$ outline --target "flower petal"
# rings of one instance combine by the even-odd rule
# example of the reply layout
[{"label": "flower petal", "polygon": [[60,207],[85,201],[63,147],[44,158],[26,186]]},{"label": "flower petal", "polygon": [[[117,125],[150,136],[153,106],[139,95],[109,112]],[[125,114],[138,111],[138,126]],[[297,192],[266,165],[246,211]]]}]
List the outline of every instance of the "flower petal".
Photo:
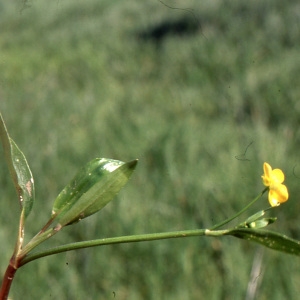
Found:
[{"label": "flower petal", "polygon": [[278,169],[274,169],[272,172],[272,178],[274,182],[281,183],[283,182],[285,177],[284,176],[284,172],[283,174],[282,170]]},{"label": "flower petal", "polygon": [[269,164],[265,162],[263,165],[264,173],[265,174],[261,176],[263,180],[263,184],[266,186],[270,186],[270,185],[272,182],[272,168]]},{"label": "flower petal", "polygon": [[273,184],[270,188],[268,198],[269,202],[271,205],[272,206],[277,206],[287,201],[289,196],[288,193],[287,187],[285,185],[281,184]]},{"label": "flower petal", "polygon": [[277,198],[277,194],[274,190],[270,190],[268,195],[268,199],[270,204],[272,207],[279,206],[280,204],[280,203]]}]

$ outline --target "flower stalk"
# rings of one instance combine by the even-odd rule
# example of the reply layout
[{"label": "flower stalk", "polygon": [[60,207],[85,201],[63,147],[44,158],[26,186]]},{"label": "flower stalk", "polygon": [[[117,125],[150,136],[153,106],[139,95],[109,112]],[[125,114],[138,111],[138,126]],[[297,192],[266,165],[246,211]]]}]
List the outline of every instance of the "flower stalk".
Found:
[{"label": "flower stalk", "polygon": [[265,188],[262,192],[247,205],[241,210],[237,213],[231,217],[217,224],[210,228],[210,230],[214,230],[219,228],[227,224],[232,221],[238,217],[242,214],[256,202],[257,202],[268,189],[269,188]]}]

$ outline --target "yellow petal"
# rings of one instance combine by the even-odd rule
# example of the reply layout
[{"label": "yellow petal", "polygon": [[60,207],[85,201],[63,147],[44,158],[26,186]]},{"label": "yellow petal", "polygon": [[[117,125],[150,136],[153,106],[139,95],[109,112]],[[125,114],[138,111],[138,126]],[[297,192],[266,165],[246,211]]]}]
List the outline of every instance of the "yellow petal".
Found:
[{"label": "yellow petal", "polygon": [[270,204],[272,207],[279,206],[280,204],[280,202],[278,202],[276,193],[273,193],[275,192],[270,190],[268,195],[268,199]]},{"label": "yellow petal", "polygon": [[272,172],[272,177],[273,181],[277,182],[278,183],[282,183],[284,180],[284,172],[283,174],[282,170],[278,169],[274,169]]},{"label": "yellow petal", "polygon": [[270,188],[268,198],[269,202],[271,205],[272,206],[277,206],[287,201],[289,196],[288,193],[287,187],[285,185],[281,184],[274,184],[270,186]]},{"label": "yellow petal", "polygon": [[272,182],[272,170],[271,166],[267,163],[265,161],[264,165],[263,163],[264,175],[262,175],[263,183],[265,186],[270,186],[270,185]]}]

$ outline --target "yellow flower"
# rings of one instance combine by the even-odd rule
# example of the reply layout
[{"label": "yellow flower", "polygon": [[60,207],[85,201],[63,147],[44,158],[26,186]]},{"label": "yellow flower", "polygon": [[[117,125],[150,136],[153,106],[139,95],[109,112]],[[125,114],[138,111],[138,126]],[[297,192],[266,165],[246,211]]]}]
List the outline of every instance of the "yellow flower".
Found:
[{"label": "yellow flower", "polygon": [[265,162],[263,166],[264,171],[264,175],[262,175],[263,183],[265,186],[269,187],[269,191],[268,198],[269,202],[272,207],[277,206],[287,201],[289,196],[288,191],[286,186],[282,184],[284,180],[284,174],[281,169],[276,169],[272,170],[272,168],[269,164]]}]

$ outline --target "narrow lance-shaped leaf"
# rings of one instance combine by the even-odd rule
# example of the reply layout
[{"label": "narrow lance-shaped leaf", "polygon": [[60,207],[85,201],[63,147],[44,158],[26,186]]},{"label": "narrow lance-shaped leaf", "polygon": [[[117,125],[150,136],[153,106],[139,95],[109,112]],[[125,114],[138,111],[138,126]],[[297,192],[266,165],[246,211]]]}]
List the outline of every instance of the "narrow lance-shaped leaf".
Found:
[{"label": "narrow lance-shaped leaf", "polygon": [[57,224],[56,226],[57,230],[66,225],[73,223],[89,216],[97,212],[113,199],[113,198],[127,182],[136,167],[137,160],[125,163],[120,161],[104,158],[99,159],[95,159],[90,162],[82,169],[78,173],[69,184],[64,188],[55,201],[52,212],[52,218],[56,218]]},{"label": "narrow lance-shaped leaf", "polygon": [[231,235],[239,238],[258,243],[272,249],[283,252],[295,255],[300,256],[300,241],[295,240],[290,238],[285,235],[270,231],[266,230],[252,229],[235,229],[233,230],[229,230],[225,235]]},{"label": "narrow lance-shaped leaf", "polygon": [[24,213],[25,219],[29,214],[33,205],[35,194],[33,177],[25,156],[15,143],[10,137],[8,133],[3,119],[0,113],[0,134],[4,150],[6,161],[14,184],[19,198],[20,204]]}]

